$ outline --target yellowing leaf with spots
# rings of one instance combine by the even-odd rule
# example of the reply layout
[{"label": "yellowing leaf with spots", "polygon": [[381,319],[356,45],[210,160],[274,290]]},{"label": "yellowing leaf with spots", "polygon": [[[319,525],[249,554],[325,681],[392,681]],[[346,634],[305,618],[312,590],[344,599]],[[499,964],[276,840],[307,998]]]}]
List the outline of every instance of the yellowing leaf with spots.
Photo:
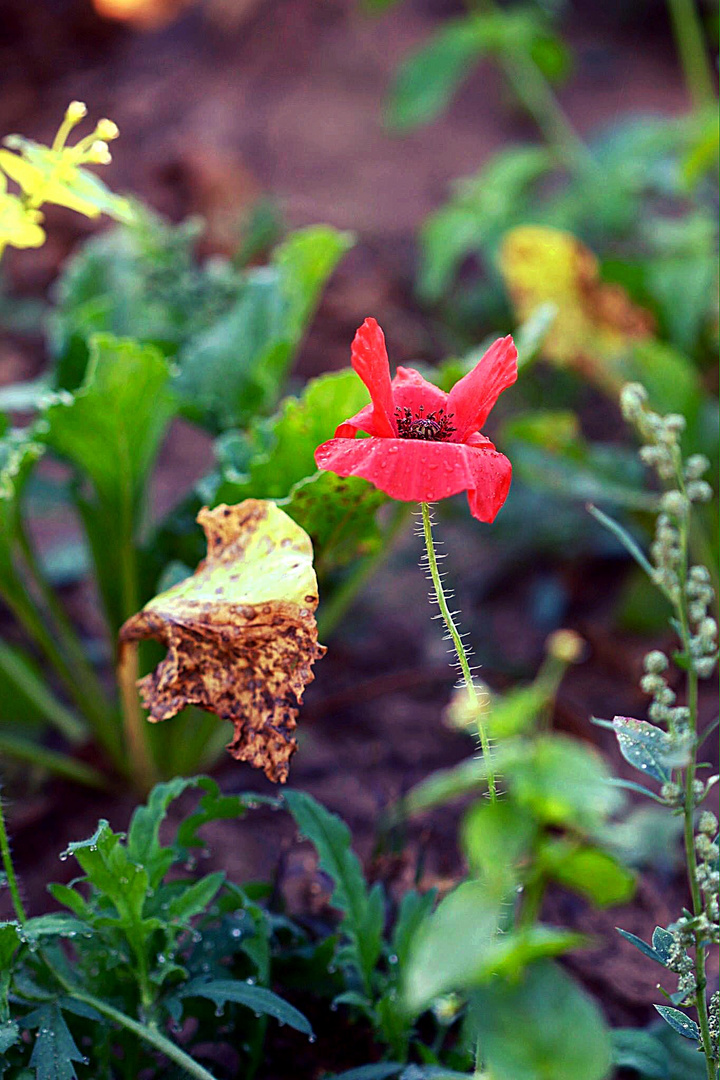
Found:
[{"label": "yellowing leaf with spots", "polygon": [[326,650],[318,644],[315,617],[318,595],[311,542],[305,531],[271,501],[248,499],[236,505],[202,509],[197,518],[207,537],[208,553],[193,575],[155,598],[124,624],[119,635],[123,647],[145,638],[155,638],[169,649],[166,657],[155,670],[137,683],[151,721],[167,720],[187,705],[196,705],[233,722],[236,731],[228,748],[232,756],[263,769],[270,780],[285,782],[290,758],[297,746],[293,733],[304,688],[313,678],[312,665]]},{"label": "yellowing leaf with spots", "polygon": [[634,304],[620,285],[601,282],[598,260],[592,252],[571,234],[550,227],[529,225],[517,227],[505,235],[500,250],[500,269],[518,321],[526,321],[540,304],[551,302],[557,307],[557,316],[544,341],[543,354],[559,365],[576,367],[607,390],[615,391],[626,376],[621,375],[622,362],[634,342],[652,337],[653,320],[650,313]]}]

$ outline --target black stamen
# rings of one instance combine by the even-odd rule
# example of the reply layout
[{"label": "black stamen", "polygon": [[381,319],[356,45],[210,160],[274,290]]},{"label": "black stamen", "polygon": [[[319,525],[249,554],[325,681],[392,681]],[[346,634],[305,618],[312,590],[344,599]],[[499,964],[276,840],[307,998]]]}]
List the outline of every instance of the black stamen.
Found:
[{"label": "black stamen", "polygon": [[446,414],[444,408],[424,415],[424,406],[420,406],[414,417],[411,410],[407,407],[402,408],[398,407],[395,411],[399,437],[429,441],[447,441],[457,429],[451,424],[453,414]]}]

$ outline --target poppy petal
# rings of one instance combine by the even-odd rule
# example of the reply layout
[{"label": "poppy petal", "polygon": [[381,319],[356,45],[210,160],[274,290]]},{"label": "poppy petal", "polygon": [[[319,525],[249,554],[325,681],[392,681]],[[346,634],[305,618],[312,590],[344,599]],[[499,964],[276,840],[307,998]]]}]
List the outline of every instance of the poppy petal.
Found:
[{"label": "poppy petal", "polygon": [[421,407],[426,415],[431,412],[437,412],[441,409],[448,412],[448,395],[433,384],[427,381],[419,372],[414,369],[398,367],[397,372],[392,382],[393,403],[395,408],[409,408],[413,416],[417,416]]},{"label": "poppy petal", "polygon": [[454,415],[455,437],[458,441],[465,441],[469,435],[477,431],[484,423],[502,391],[514,383],[517,378],[517,351],[510,335],[494,342],[474,368],[454,385],[448,396],[448,409]]},{"label": "poppy petal", "polygon": [[369,391],[373,408],[373,425],[375,435],[394,438],[397,434],[395,422],[389,364],[383,331],[374,318],[366,318],[361,327],[357,330],[352,344],[351,355],[352,366]]},{"label": "poppy petal", "polygon": [[352,417],[338,425],[335,432],[335,438],[353,438],[358,431],[362,431],[375,436],[382,434],[376,430],[374,422],[374,405],[368,404]]},{"label": "poppy petal", "polygon": [[481,521],[492,521],[505,500],[510,485],[511,463],[490,444],[478,448],[456,443],[445,443],[406,439],[372,438],[358,440],[337,438],[320,445],[314,454],[318,468],[334,472],[341,476],[359,476],[368,480],[392,498],[401,501],[433,502],[467,490],[472,514]]}]

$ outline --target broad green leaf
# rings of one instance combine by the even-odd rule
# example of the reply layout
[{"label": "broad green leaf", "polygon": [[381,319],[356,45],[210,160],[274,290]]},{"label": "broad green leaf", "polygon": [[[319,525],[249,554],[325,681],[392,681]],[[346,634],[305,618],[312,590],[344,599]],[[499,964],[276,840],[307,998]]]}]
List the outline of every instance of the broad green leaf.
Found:
[{"label": "broad green leaf", "polygon": [[364,979],[367,983],[381,952],[384,917],[384,903],[381,889],[376,887],[368,893],[359,860],[351,848],[351,834],[345,823],[336,815],[329,812],[307,793],[289,790],[283,797],[302,834],[312,841],[317,851],[321,869],[330,876],[334,884],[331,902],[345,914],[342,928],[351,939],[357,964]]},{"label": "broad green leaf", "polygon": [[381,547],[382,536],[375,519],[377,509],[389,500],[367,481],[357,478],[341,478],[331,473],[317,471],[313,454],[318,445],[333,437],[336,427],[367,404],[367,390],[352,370],[322,376],[309,382],[299,398],[286,398],[274,418],[256,423],[245,436],[230,434],[219,442],[218,449],[223,479],[213,492],[212,501],[234,502],[249,496],[274,499],[310,536],[324,572],[350,561],[359,555],[370,555]]},{"label": "broad green leaf", "polygon": [[482,801],[475,803],[465,815],[461,828],[461,842],[463,851],[473,874],[483,879],[490,893],[499,901],[506,898],[518,881],[518,864],[522,861],[533,841],[537,830],[535,823],[528,813],[510,800],[505,799],[497,802]]},{"label": "broad green leaf", "polygon": [[565,887],[585,896],[599,907],[618,905],[628,902],[635,892],[636,882],[635,876],[608,853],[598,848],[576,844],[566,839],[548,840],[541,846],[538,856],[540,868],[550,877]]},{"label": "broad green leaf", "polygon": [[45,937],[66,937],[73,938],[80,934],[88,933],[88,923],[63,912],[51,913],[29,919],[24,925],[24,934],[32,941]]},{"label": "broad green leaf", "polygon": [[698,1053],[697,1044],[679,1035],[669,1025],[659,1020],[650,1030],[651,1034],[667,1051],[670,1069],[670,1080],[707,1080],[707,1069],[704,1055]]},{"label": "broad green leaf", "polygon": [[237,301],[227,314],[182,347],[178,354],[179,374],[175,387],[184,402],[185,412],[193,418],[216,423],[220,429],[228,428],[272,407],[319,299],[321,291],[340,258],[354,242],[351,237],[328,226],[313,226],[292,234],[274,251],[269,267],[248,271]]},{"label": "broad green leaf", "polygon": [[563,735],[547,734],[530,741],[518,740],[501,744],[494,753],[495,771],[500,775],[515,800],[547,825],[565,825],[575,830],[591,832],[622,804],[622,798],[618,790],[607,784],[609,772],[601,756],[588,745]]},{"label": "broad green leaf", "polygon": [[670,1070],[667,1051],[649,1032],[639,1029],[620,1028],[612,1030],[613,1064],[618,1068],[633,1070],[643,1080],[670,1080]]},{"label": "broad green leaf", "polygon": [[241,981],[228,979],[192,983],[181,989],[179,997],[202,997],[214,1002],[219,1008],[228,1003],[241,1004],[257,1014],[270,1016],[300,1032],[309,1036],[313,1034],[311,1025],[304,1015],[277,995],[268,989]]},{"label": "broad green leaf", "polygon": [[30,1066],[35,1069],[36,1080],[77,1080],[75,1064],[84,1062],[84,1057],[78,1048],[59,1008],[54,1004],[48,1004],[40,1007],[24,1020],[25,1025],[38,1029],[30,1059]]},{"label": "broad green leaf", "polygon": [[234,757],[265,769],[269,780],[284,782],[296,743],[292,735],[305,686],[313,677],[311,665],[325,653],[318,643],[314,614],[318,599],[310,537],[273,502],[249,499],[236,506],[219,505],[213,510],[203,509],[197,517],[207,536],[208,554],[191,576],[148,602],[140,612],[126,621],[120,632],[122,664],[134,643],[151,637],[167,647],[169,653],[153,672],[139,680],[140,693],[154,723],[172,718],[186,705],[198,706],[234,723],[234,737],[228,748]]},{"label": "broad green leaf", "polygon": [[17,1022],[10,1020],[0,1022],[0,1055],[4,1055],[11,1047],[17,1043],[20,1037],[20,1031]]},{"label": "broad green leaf", "polygon": [[660,1015],[671,1028],[684,1038],[696,1041],[700,1041],[701,1033],[699,1027],[696,1022],[689,1017],[684,1013],[677,1009],[662,1005],[654,1005],[654,1007]]},{"label": "broad green leaf", "polygon": [[601,1080],[607,1080],[611,1065],[611,1041],[600,1012],[589,996],[561,969],[551,961],[542,961],[528,967],[520,981],[497,980],[475,991],[471,1005],[471,1030],[476,1031],[485,1067],[496,1080]]},{"label": "broad green leaf", "polygon": [[91,547],[99,583],[111,628],[116,630],[137,602],[125,569],[129,551],[138,541],[143,497],[154,461],[176,405],[169,388],[170,366],[156,349],[102,334],[92,338],[90,361],[83,385],[74,395],[57,394],[43,410],[44,442],[76,469],[80,484],[89,480],[93,491],[86,497],[78,487],[77,500]]},{"label": "broad green leaf", "polygon": [[418,1016],[439,995],[451,990],[465,989],[473,984],[476,972],[499,932],[502,909],[500,903],[482,881],[466,881],[443,899],[435,911],[417,931],[411,945],[407,967],[404,977],[404,997],[407,1013]]},{"label": "broad green leaf", "polygon": [[398,812],[400,816],[412,816],[439,805],[443,805],[467,794],[482,792],[485,788],[488,774],[487,763],[483,757],[472,757],[452,768],[437,771],[411,789],[399,804]]}]

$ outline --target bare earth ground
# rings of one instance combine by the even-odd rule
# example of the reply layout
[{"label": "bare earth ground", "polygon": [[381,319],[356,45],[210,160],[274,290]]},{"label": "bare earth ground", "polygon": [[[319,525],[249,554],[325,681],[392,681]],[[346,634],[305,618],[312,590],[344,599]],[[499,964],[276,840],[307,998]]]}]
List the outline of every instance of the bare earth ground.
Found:
[{"label": "bare earth ground", "polygon": [[[209,251],[228,248],[237,211],[262,190],[277,196],[291,226],[323,221],[357,232],[359,243],[335,275],[303,351],[297,373],[304,376],[346,364],[352,331],[371,312],[383,323],[395,362],[441,356],[438,330],[412,299],[414,236],[425,215],[445,197],[451,179],[474,172],[500,146],[534,136],[530,125],[513,111],[495,73],[486,68],[471,79],[443,121],[399,139],[385,132],[380,122],[383,97],[400,57],[425,37],[449,3],[407,3],[382,20],[367,19],[350,0],[261,0],[189,11],[165,29],[144,36],[99,23],[79,0],[25,6],[2,0],[0,129],[48,139],[69,99],[87,100],[93,116],[113,116],[123,132],[106,179],[115,189],[135,192],[174,219],[198,211],[210,220]],[[441,812],[410,828],[404,856],[371,859],[378,816],[398,795],[436,768],[455,763],[472,751],[472,743],[440,723],[452,682],[437,624],[430,623],[425,581],[417,566],[421,542],[409,534],[357,604],[317,670],[301,718],[301,745],[291,770],[291,784],[309,791],[348,820],[371,870],[398,891],[411,883],[421,857],[424,883],[450,884],[461,870],[454,842],[457,813]],[[589,642],[586,662],[569,672],[559,695],[556,726],[615,751],[587,717],[638,713],[646,706],[636,687],[647,642],[615,633],[611,613],[623,571],[612,564],[538,562],[497,571],[482,532],[453,523],[448,567],[488,682],[500,689],[512,679],[533,677],[550,624],[538,611],[537,592],[549,580],[563,590],[562,624],[576,628]],[[671,49],[662,36],[638,50],[636,26],[624,27],[589,6],[570,27],[578,69],[564,98],[569,115],[585,133],[631,109],[677,113],[685,104]],[[550,896],[544,916],[593,933],[598,944],[568,963],[597,996],[613,1024],[648,1022],[656,986],[652,966],[614,934],[615,924],[641,934],[678,914],[683,888],[672,868],[647,874],[631,906],[599,915],[565,893]],[[133,800],[92,796],[52,784],[12,808],[16,855],[32,911],[42,910],[44,881],[69,879],[73,868],[56,857],[69,841],[89,834],[99,815],[124,828]],[[322,913],[328,889],[286,817],[258,809],[245,822],[219,824],[212,833],[213,862],[237,881],[276,875],[291,911]],[[320,1066],[344,1068],[371,1059],[372,1048],[342,1030],[320,1055],[322,1038],[309,1056],[285,1033],[273,1045],[264,1080],[314,1077]],[[7,259],[12,286],[31,295],[44,292],[63,257],[87,230],[78,219],[60,212],[52,216],[47,247]],[[209,443],[185,425],[177,425],[161,457],[155,492],[157,513],[167,509],[208,465]],[[0,341],[0,383],[31,375],[43,364],[39,342]],[[267,791],[271,786],[245,768],[227,763],[219,773],[226,789]],[[95,618],[84,589],[73,589],[66,598],[90,631]]]}]

